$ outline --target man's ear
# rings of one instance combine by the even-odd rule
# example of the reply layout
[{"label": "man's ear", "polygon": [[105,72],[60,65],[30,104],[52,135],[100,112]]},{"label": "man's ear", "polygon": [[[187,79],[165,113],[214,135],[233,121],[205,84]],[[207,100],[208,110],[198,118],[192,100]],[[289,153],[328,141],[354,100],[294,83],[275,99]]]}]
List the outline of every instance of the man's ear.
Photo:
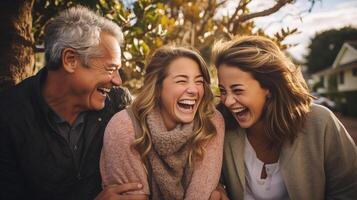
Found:
[{"label": "man's ear", "polygon": [[78,65],[80,61],[79,58],[78,54],[76,53],[74,49],[70,48],[65,48],[62,52],[62,62],[64,70],[70,73],[73,73]]}]

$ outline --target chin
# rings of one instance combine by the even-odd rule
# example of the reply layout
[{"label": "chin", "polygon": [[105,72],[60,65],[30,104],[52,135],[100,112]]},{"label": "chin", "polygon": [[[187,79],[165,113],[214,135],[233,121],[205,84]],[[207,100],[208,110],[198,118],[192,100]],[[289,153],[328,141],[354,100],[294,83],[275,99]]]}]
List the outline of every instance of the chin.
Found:
[{"label": "chin", "polygon": [[182,120],[182,123],[187,124],[193,122],[193,119],[189,119],[191,120]]},{"label": "chin", "polygon": [[182,123],[190,123],[194,120],[194,116],[192,117],[178,117],[178,118],[181,124]]},{"label": "chin", "polygon": [[240,127],[246,129],[251,127],[252,125],[252,123],[248,122],[241,122],[237,121]]},{"label": "chin", "polygon": [[242,128],[246,129],[250,127],[249,125],[239,123],[239,126]]},{"label": "chin", "polygon": [[97,111],[101,110],[105,107],[105,103],[103,102],[104,103],[96,104],[92,105],[90,110],[94,110]]}]

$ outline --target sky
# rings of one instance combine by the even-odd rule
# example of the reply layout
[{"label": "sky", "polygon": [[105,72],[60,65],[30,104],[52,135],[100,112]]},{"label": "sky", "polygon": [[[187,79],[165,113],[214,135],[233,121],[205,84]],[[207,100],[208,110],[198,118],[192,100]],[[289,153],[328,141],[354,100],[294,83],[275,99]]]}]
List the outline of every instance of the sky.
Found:
[{"label": "sky", "polygon": [[[286,50],[297,60],[304,61],[304,57],[308,54],[308,46],[312,38],[318,33],[331,29],[338,29],[347,26],[351,26],[357,29],[357,0],[316,0],[311,12],[306,11],[310,8],[311,2],[308,0],[297,0],[292,4],[288,4],[275,13],[271,15],[253,19],[255,22],[257,27],[262,28],[268,35],[272,36],[283,28],[289,27],[290,29],[298,28],[298,33],[290,36],[284,40],[284,44],[294,44],[297,45]],[[248,5],[252,12],[264,10],[271,7],[275,4],[276,0],[251,0],[253,1]],[[225,8],[218,13],[218,15],[233,13],[238,1],[239,0],[230,0]],[[124,0],[125,5],[130,5],[136,0]]]},{"label": "sky", "polygon": [[[293,4],[287,5],[274,14],[272,15],[254,19],[256,26],[263,29],[268,35],[272,35],[284,27],[298,28],[299,32],[300,33],[289,36],[284,42],[286,44],[296,44],[296,46],[289,48],[288,52],[292,54],[298,60],[304,61],[304,55],[308,55],[308,46],[312,38],[318,33],[331,29],[338,29],[349,25],[357,29],[357,0],[324,0],[316,2],[311,12],[303,12],[308,10],[310,6],[310,2],[307,0],[298,0]],[[275,0],[253,0],[250,6],[251,11],[261,11],[274,5]]]}]

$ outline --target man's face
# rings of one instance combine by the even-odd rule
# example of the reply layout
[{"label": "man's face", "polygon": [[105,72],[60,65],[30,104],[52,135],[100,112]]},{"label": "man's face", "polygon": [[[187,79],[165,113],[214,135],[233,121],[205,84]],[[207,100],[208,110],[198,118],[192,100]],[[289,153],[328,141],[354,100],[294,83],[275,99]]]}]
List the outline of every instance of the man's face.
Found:
[{"label": "man's face", "polygon": [[104,108],[105,104],[105,100],[110,89],[114,86],[118,86],[122,84],[121,78],[117,70],[121,67],[121,52],[120,47],[117,40],[111,35],[102,32],[100,44],[98,50],[103,50],[103,55],[99,57],[91,58],[87,67],[82,64],[77,68],[74,74],[75,78],[73,82],[73,91],[78,103],[80,104],[79,107],[83,110],[100,110]]}]

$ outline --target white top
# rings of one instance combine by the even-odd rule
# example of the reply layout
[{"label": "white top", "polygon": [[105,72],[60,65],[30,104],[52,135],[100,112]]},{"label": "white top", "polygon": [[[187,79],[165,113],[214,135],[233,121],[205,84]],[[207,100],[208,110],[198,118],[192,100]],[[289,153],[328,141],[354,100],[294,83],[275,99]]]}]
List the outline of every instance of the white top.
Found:
[{"label": "white top", "polygon": [[266,172],[267,176],[265,179],[261,179],[261,173],[263,169],[264,163],[256,157],[256,153],[246,136],[245,139],[244,159],[245,163],[246,189],[244,196],[244,200],[271,200],[275,199],[284,200],[288,200],[289,198],[286,187],[284,183],[282,175],[279,166],[279,162],[271,164],[265,164]]}]

